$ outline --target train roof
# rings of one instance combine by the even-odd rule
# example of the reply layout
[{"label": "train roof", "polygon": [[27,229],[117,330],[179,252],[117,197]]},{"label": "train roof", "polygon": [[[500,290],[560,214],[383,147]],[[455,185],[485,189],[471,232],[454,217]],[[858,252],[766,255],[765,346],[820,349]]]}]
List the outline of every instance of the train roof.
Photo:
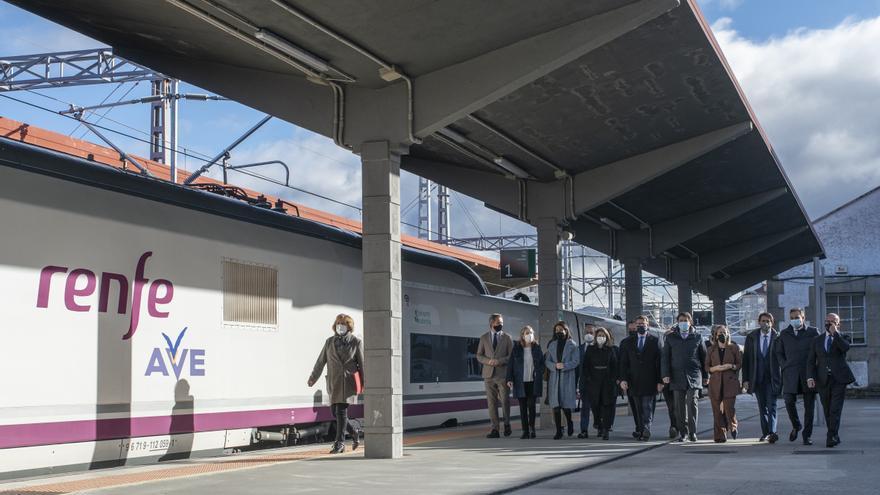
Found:
[{"label": "train roof", "polygon": [[[7,166],[164,203],[321,239],[361,249],[362,236],[352,226],[360,227],[359,223],[321,211],[293,205],[294,214],[256,206],[240,200],[171,182],[161,176],[168,177],[168,168],[159,163],[143,160],[156,177],[148,177],[122,167],[115,153],[104,148],[46,131],[34,133],[35,128],[0,117],[0,165]],[[467,259],[476,256],[465,251],[444,246],[423,245],[428,241],[416,243],[408,239],[402,243],[402,260],[449,271],[462,277],[472,285],[477,293],[485,295],[489,293],[481,277],[463,260],[446,252],[460,254]],[[72,147],[73,154],[60,145],[65,141]],[[9,129],[10,123],[18,124],[13,131]],[[202,183],[216,182],[206,178]],[[20,139],[12,138],[16,133]]]}]

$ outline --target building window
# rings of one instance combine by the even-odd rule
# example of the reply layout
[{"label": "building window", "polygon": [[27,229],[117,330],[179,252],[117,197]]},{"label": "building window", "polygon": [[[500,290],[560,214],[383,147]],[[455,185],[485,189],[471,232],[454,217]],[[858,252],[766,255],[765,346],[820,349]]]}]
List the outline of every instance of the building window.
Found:
[{"label": "building window", "polygon": [[479,338],[412,333],[410,337],[411,350],[410,355],[410,383],[417,383],[456,382],[475,381],[482,381],[480,364],[476,358],[476,354],[479,343]]},{"label": "building window", "polygon": [[851,336],[853,345],[866,345],[866,329],[865,298],[863,293],[835,293],[826,295],[826,308],[828,313],[835,313],[841,318],[841,330]]},{"label": "building window", "polygon": [[223,259],[223,318],[224,324],[273,327],[277,325],[277,269],[270,266],[253,263]]}]

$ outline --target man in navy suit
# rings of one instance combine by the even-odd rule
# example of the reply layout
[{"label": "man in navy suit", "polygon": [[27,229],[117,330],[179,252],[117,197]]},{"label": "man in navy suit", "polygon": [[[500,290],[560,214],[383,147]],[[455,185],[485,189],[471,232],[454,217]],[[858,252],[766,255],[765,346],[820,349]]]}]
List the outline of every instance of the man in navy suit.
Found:
[{"label": "man in navy suit", "polygon": [[780,371],[773,354],[776,341],[779,335],[778,331],[773,328],[773,315],[767,312],[762,312],[758,318],[760,327],[746,335],[742,371],[743,387],[747,393],[756,395],[762,434],[759,441],[767,440],[771,443],[775,443],[778,439],[777,430],[777,400],[781,382]]},{"label": "man in navy suit", "polygon": [[819,394],[826,420],[827,428],[826,446],[830,448],[840,444],[840,439],[838,434],[845,395],[846,386],[854,382],[855,378],[846,361],[846,356],[851,344],[851,337],[840,333],[840,319],[837,314],[829,313],[825,318],[825,333],[814,339],[810,348],[807,363],[807,381],[808,387],[815,390],[818,384]]},{"label": "man in navy suit", "polygon": [[[813,342],[820,334],[816,328],[805,325],[804,314],[802,308],[794,308],[789,311],[790,325],[781,331],[774,347],[774,354],[780,367],[783,397],[792,427],[789,440],[793,442],[797,439],[799,431],[803,430],[803,445],[812,445],[811,439],[815,409],[816,389],[809,389],[806,379],[806,364],[810,348]],[[801,424],[796,405],[797,394],[803,396],[804,420]]]}]

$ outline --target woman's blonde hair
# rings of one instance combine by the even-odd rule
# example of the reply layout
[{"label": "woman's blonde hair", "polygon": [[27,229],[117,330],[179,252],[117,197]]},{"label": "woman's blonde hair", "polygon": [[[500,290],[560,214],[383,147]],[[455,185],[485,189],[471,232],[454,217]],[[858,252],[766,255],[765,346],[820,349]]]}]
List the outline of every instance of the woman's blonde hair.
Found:
[{"label": "woman's blonde hair", "polygon": [[521,329],[520,333],[520,337],[519,341],[521,346],[524,347],[526,346],[524,339],[525,334],[530,331],[534,335],[534,339],[532,344],[538,344],[538,337],[534,330],[531,326],[527,325]]},{"label": "woman's blonde hair", "polygon": [[717,324],[712,327],[711,334],[711,342],[717,342],[717,337],[720,331],[726,331],[728,335],[730,334],[729,330],[727,326],[722,324]]},{"label": "woman's blonde hair", "polygon": [[352,333],[355,329],[355,325],[354,321],[352,317],[346,314],[340,314],[336,316],[336,317],[332,326],[331,325],[331,330],[335,332],[336,325],[341,323],[346,325],[349,328],[348,333]]}]

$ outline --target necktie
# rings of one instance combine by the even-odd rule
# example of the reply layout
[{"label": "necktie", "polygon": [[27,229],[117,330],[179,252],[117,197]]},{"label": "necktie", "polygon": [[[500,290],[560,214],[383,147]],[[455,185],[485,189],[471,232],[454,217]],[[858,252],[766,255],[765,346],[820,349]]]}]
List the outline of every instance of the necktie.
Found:
[{"label": "necktie", "polygon": [[495,350],[497,346],[497,332],[496,332],[492,334],[492,342],[493,350]]},{"label": "necktie", "polygon": [[825,347],[825,351],[827,354],[830,350],[831,337],[830,336],[826,336]]},{"label": "necktie", "polygon": [[766,357],[768,346],[768,335],[764,335],[762,338],[762,346],[761,350],[762,356]]},{"label": "necktie", "polygon": [[644,341],[644,337],[640,335],[638,343],[638,349],[640,353],[643,349]]}]

